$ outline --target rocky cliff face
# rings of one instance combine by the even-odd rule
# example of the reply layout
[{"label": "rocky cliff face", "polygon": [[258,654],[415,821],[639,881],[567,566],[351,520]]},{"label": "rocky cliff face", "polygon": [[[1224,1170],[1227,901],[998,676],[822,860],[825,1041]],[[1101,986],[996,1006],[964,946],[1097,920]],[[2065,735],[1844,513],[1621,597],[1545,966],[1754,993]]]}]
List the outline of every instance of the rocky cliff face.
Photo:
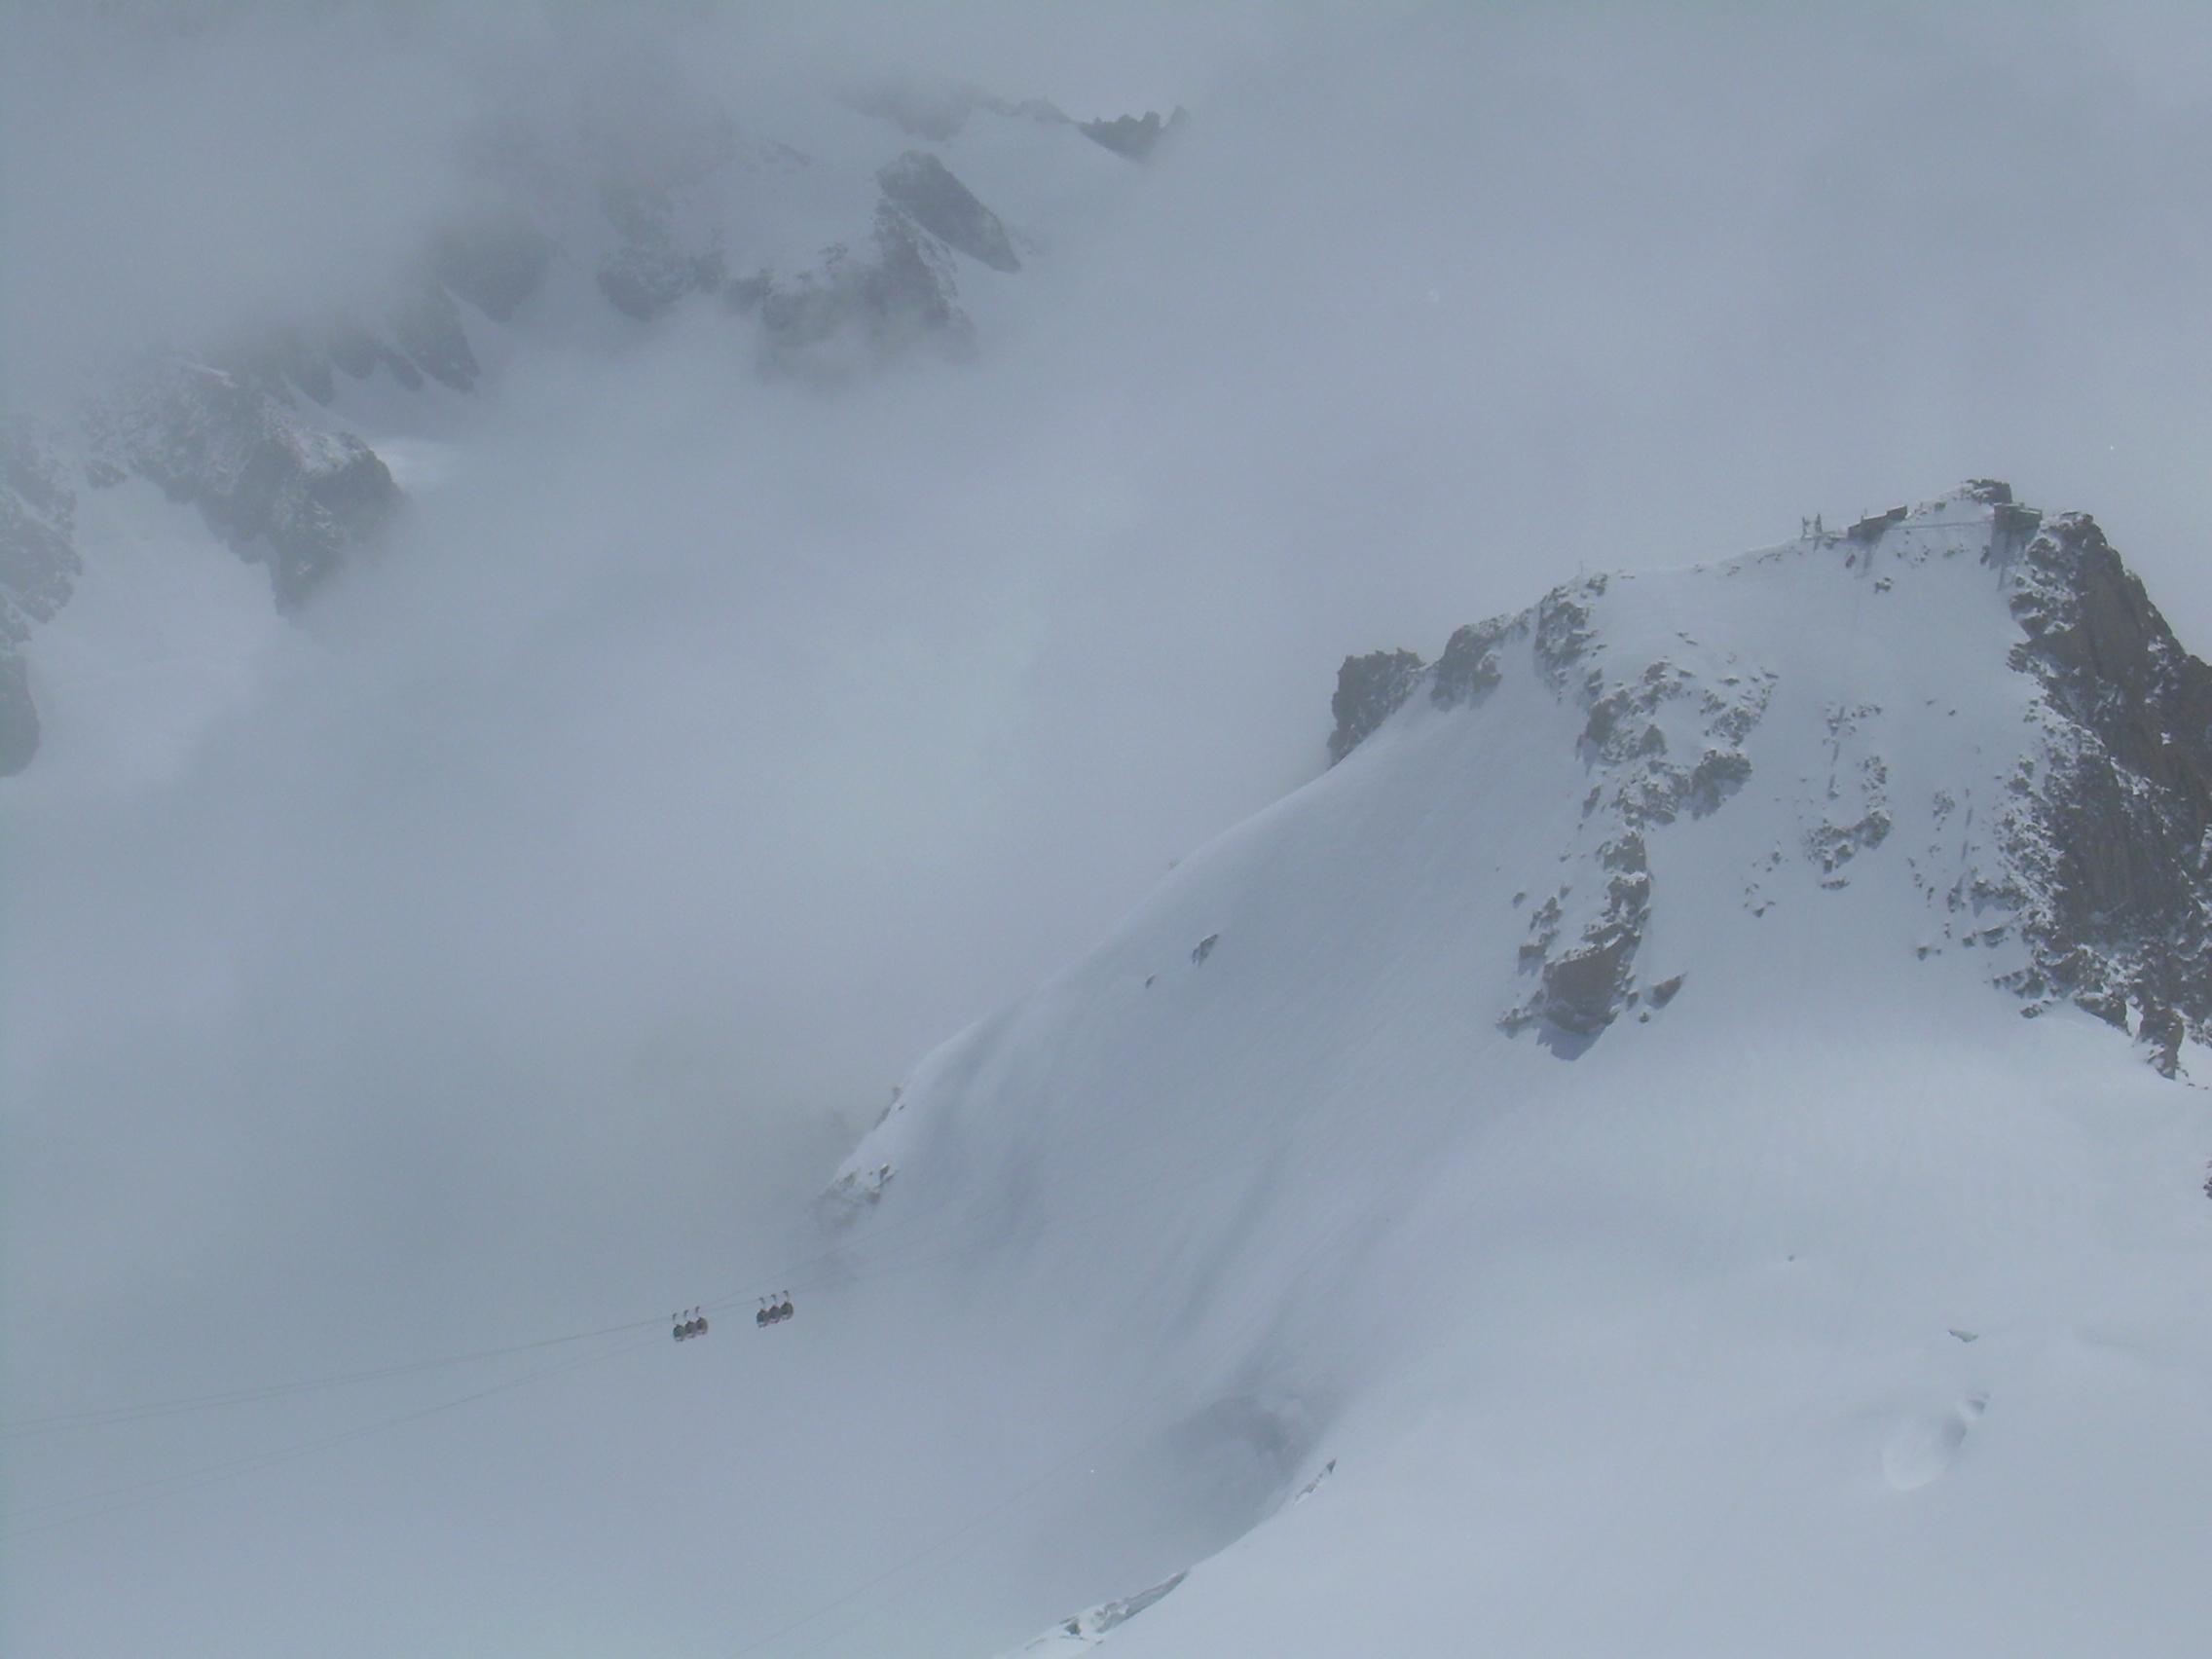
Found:
[{"label": "rocky cliff face", "polygon": [[2088,514],[2056,516],[2018,551],[1996,550],[2012,568],[2010,606],[2022,628],[2014,664],[2043,687],[2046,734],[2040,763],[2019,780],[2023,800],[2009,833],[2011,886],[2036,960],[2014,982],[2030,999],[2068,999],[2139,1035],[2160,1069],[2172,1074],[2184,1035],[2205,1040],[2212,1027],[2212,669],[2184,648]]},{"label": "rocky cliff face", "polygon": [[132,471],[159,485],[172,499],[193,503],[243,558],[268,565],[278,606],[294,610],[333,574],[350,553],[374,537],[396,509],[400,494],[387,466],[361,439],[347,431],[326,429],[302,419],[279,384],[262,383],[187,358],[151,362],[133,378],[126,394],[96,411],[88,424],[94,473],[114,478]]},{"label": "rocky cliff face", "polygon": [[[1967,605],[2001,607],[2012,638],[2006,672],[2026,683],[1989,689],[1992,706],[2017,700],[2028,734],[2008,776],[1981,790],[1978,830],[1972,779],[1942,777],[1923,807],[1929,843],[1905,862],[1942,931],[1920,950],[2012,948],[2020,959],[1990,974],[2031,1015],[2069,1001],[2137,1035],[2153,1064],[2172,1076],[2185,1040],[2212,1043],[2212,668],[2187,652],[2088,514],[2044,515],[2015,503],[2006,485],[1979,481],[1914,514],[1900,508],[1721,569],[1724,576],[1783,558],[1828,561],[1857,587],[1853,604],[1915,604],[1914,571],[1974,553],[1990,580]],[[1333,704],[1332,764],[1342,760],[1410,703],[1446,711],[1480,707],[1517,663],[1575,714],[1589,871],[1533,900],[1520,952],[1529,991],[1501,1019],[1572,1052],[1640,1001],[1664,1006],[1657,985],[1640,993],[1636,968],[1653,903],[1645,836],[1656,827],[1712,815],[1753,779],[1752,739],[1788,661],[1688,663],[1688,632],[1664,655],[1620,643],[1621,586],[1599,576],[1557,589],[1526,612],[1460,628],[1433,666],[1405,650],[1346,658]],[[1783,758],[1826,785],[1798,806],[1795,832],[1760,860],[1746,886],[1746,906],[1759,916],[1773,903],[1774,870],[1801,865],[1821,890],[1841,894],[1891,837],[1903,812],[1883,749],[1911,741],[1899,723],[1957,719],[1959,709],[1829,698],[1812,755]],[[1872,636],[1887,626],[1871,608],[1861,625]]]}]

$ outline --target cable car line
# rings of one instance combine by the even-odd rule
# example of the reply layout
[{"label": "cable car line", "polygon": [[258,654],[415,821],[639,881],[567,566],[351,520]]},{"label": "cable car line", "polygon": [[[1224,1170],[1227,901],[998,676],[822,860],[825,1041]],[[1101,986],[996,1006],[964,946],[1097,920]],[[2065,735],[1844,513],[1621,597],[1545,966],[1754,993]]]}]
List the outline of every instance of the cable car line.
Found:
[{"label": "cable car line", "polygon": [[[182,1413],[216,1409],[338,1388],[503,1357],[654,1327],[658,1320],[631,1320],[589,1330],[424,1360],[244,1388],[53,1415],[0,1423],[0,1440],[109,1426]],[[785,1267],[775,1278],[807,1291],[870,1280],[880,1274],[842,1272],[806,1277],[807,1272],[838,1262],[846,1252],[836,1245]],[[870,1231],[865,1242],[873,1245],[890,1241],[916,1242],[904,1236],[917,1225],[961,1203],[959,1198],[949,1198]],[[727,1310],[760,1299],[760,1292],[743,1289],[702,1304],[707,1312]],[[918,1235],[921,1240],[938,1238],[987,1218],[972,1212]],[[1149,1180],[1121,1190],[1125,1193],[1161,1191],[1157,1184]],[[1203,1156],[1185,1164],[1185,1168],[1215,1161]],[[1231,1152],[1246,1150],[1243,1142],[1220,1150]],[[1162,1138],[1177,1126],[1169,1124],[1156,1139]],[[1125,1150],[1140,1154],[1146,1147],[1141,1143]],[[940,1254],[927,1262],[951,1259]]]},{"label": "cable car line", "polygon": [[[0,1512],[0,1527],[23,1518],[122,1498],[98,1508],[0,1531],[3,1539],[76,1524],[142,1503],[272,1467],[641,1348],[658,1338],[648,1338],[538,1369],[449,1400],[294,1446],[63,1499]],[[1236,1170],[1281,1160],[1286,1147],[1327,1131],[1349,1132],[1349,1124],[1321,1120],[1288,1134],[1262,1152],[1240,1138],[1215,1148],[1215,1156],[1184,1161],[1187,1179],[1167,1185],[1149,1177],[1104,1195],[1092,1190],[1093,1206],[1074,1214],[1051,1215],[929,1255],[847,1267],[808,1279],[787,1269],[783,1278],[800,1291],[837,1289],[863,1284],[1121,1215],[1129,1198],[1174,1196]],[[105,1426],[186,1412],[267,1401],[657,1328],[660,1322],[651,1318],[436,1359],[234,1391],[31,1419],[0,1427],[0,1437]],[[868,1245],[893,1240],[908,1248],[997,1219],[987,1210],[971,1212],[910,1237],[912,1227],[961,1201],[950,1198],[868,1235]],[[788,1289],[771,1299],[748,1292],[707,1302],[691,1311],[703,1328],[705,1312],[757,1301],[776,1317],[757,1319],[762,1328],[792,1317],[793,1297]],[[845,1250],[836,1245],[804,1261],[800,1267],[840,1264]]]}]

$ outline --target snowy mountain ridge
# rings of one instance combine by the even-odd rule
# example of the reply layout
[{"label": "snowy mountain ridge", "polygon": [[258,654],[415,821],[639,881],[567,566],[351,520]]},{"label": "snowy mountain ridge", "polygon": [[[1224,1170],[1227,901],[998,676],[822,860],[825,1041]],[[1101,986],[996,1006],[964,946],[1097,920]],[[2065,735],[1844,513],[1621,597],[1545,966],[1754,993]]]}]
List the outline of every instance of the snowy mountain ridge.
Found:
[{"label": "snowy mountain ridge", "polygon": [[[1800,558],[1828,559],[1850,579],[1839,595],[1874,649],[1910,633],[1883,612],[1970,602],[1919,575],[1929,564],[1970,559],[2021,632],[2006,664],[2040,689],[2021,716],[2030,741],[1977,746],[1973,773],[2009,754],[2003,772],[1933,791],[1913,818],[1930,844],[1906,862],[1941,923],[1923,950],[2000,946],[2016,932],[2030,959],[1994,976],[2036,1014],[2068,999],[2141,1036],[2170,1076],[2184,1037],[2206,1042],[2212,979],[2206,949],[2212,670],[2184,650],[2088,514],[2044,515],[2013,502],[2009,486],[1982,480],[1909,513],[1901,508],[1716,568],[1722,580]],[[1495,690],[1507,648],[1525,645],[1545,683],[1588,717],[1576,743],[1592,773],[1584,806],[1607,878],[1578,923],[1562,915],[1571,882],[1539,903],[1521,952],[1541,985],[1506,1021],[1586,1040],[1634,1003],[1632,965],[1650,900],[1641,834],[1652,826],[1711,815],[1753,776],[1744,745],[1765,713],[1777,671],[1725,650],[1716,655],[1677,629],[1674,644],[1606,648],[1606,576],[1558,589],[1526,612],[1459,629],[1432,667],[1403,650],[1348,659],[1341,674],[1331,755],[1341,760],[1421,691],[1438,711],[1470,706]],[[1900,717],[1848,691],[1826,709],[1826,773],[1819,805],[1801,810],[1796,844],[1767,854],[1769,869],[1795,856],[1815,866],[1824,891],[1849,886],[1852,861],[1883,844],[1897,825],[1879,731]],[[1745,890],[1755,908],[1766,887],[1754,876]],[[1978,788],[1984,834],[1972,834]]]},{"label": "snowy mountain ridge", "polygon": [[[1337,696],[1339,765],[1195,856],[1099,950],[927,1058],[826,1195],[830,1235],[855,1268],[928,1275],[1029,1396],[1093,1401],[1084,1421],[1113,1447],[1049,1528],[1095,1604],[1190,1575],[1108,1639],[1133,1655],[1391,1652],[2064,1652],[2100,1631],[2133,1653],[2190,1652],[2212,1447],[2194,1391],[2212,1379],[2204,1097],[2159,1078],[2203,1066],[2202,677],[2085,515],[2040,517],[1982,482],[1925,505],[1692,570],[1582,578],[1519,614],[1459,630],[1433,666],[1400,652],[1348,661]],[[930,1266],[947,1234],[964,1240],[959,1275]],[[2120,1520],[2092,1548],[2076,1506]],[[1081,1615],[1040,1643],[1095,1641]]]},{"label": "snowy mountain ridge", "polygon": [[[74,494],[140,475],[203,519],[244,558],[269,567],[278,608],[295,611],[394,521],[406,494],[376,446],[440,421],[439,399],[467,397],[492,384],[518,342],[589,340],[648,327],[685,303],[708,304],[743,332],[754,371],[834,382],[866,375],[920,350],[968,356],[977,341],[961,286],[1018,275],[1022,240],[932,149],[906,148],[871,170],[817,158],[751,131],[716,102],[670,89],[591,88],[552,118],[508,118],[480,132],[464,166],[471,200],[434,228],[418,250],[395,250],[395,273],[379,302],[273,318],[243,339],[180,343],[148,350],[73,411],[0,412],[0,777],[30,764],[41,728],[21,647],[67,602],[82,568],[73,526]],[[957,120],[916,123],[903,95],[847,100],[847,108],[939,143],[981,113],[1003,124],[1000,148],[1031,157],[1027,172],[1048,178],[1144,160],[1166,131],[1160,124],[1077,123],[1043,101],[1016,104],[963,91]]]}]

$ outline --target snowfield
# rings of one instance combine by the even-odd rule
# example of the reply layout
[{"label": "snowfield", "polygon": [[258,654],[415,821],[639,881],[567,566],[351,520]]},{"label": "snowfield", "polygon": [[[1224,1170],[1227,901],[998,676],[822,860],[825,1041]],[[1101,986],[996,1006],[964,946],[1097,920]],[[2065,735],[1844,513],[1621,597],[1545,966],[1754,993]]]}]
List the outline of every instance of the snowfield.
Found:
[{"label": "snowfield", "polygon": [[2168,1082],[2117,1023],[2037,991],[2005,886],[2057,714],[2017,656],[2015,509],[1980,486],[1897,518],[1676,573],[1588,579],[1465,638],[1338,767],[1193,858],[1097,952],[928,1058],[824,1198],[857,1282],[887,1274],[1002,1344],[1022,1388],[1058,1391],[1090,1440],[1050,1476],[1035,1535],[1081,1563],[1100,1604],[1190,1574],[1134,1617],[1070,1616],[1023,1650],[1161,1655],[2197,1655],[2212,1530],[2212,1113],[2185,1071],[2211,1058],[2192,1041]]}]

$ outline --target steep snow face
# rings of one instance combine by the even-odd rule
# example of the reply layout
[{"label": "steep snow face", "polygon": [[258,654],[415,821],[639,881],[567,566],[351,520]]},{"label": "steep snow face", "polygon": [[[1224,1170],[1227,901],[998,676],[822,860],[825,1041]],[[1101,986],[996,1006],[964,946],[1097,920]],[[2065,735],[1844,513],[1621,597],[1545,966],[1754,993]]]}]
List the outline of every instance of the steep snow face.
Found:
[{"label": "steep snow face", "polygon": [[[2212,1435],[2200,1406],[2212,1375],[2212,1209],[2202,1189],[2212,1115],[2068,1000],[2035,907],[2060,889],[2031,855],[2075,833],[2052,811],[2084,726],[2037,654],[2027,594],[2065,582],[2085,520],[2043,534],[2000,487],[1974,486],[1924,507],[1688,571],[1584,579],[1517,616],[1461,631],[1432,669],[1390,664],[1397,702],[1327,775],[1196,856],[1097,953],[928,1058],[838,1175],[824,1203],[855,1272],[931,1282],[1025,1386],[1064,1398],[1081,1480],[1046,1481],[1033,1539],[1066,1552],[1090,1603],[1132,1596],[1248,1532],[1108,1639],[1132,1654],[1552,1653],[2197,1652]],[[1097,1641],[1081,1614],[1040,1641]],[[1306,1502],[1282,1506],[1329,1461],[1341,1466]]]}]

